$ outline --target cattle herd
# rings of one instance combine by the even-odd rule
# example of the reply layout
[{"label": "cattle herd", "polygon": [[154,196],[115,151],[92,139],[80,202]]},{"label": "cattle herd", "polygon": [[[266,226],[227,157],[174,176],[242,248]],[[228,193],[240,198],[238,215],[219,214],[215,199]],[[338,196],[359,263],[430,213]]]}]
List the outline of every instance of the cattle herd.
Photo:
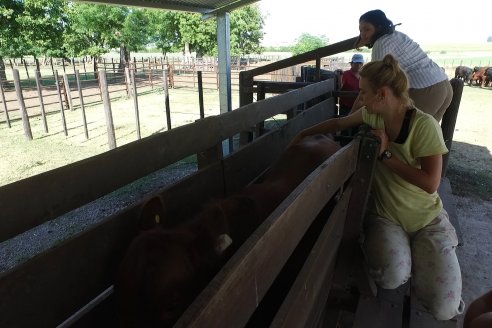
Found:
[{"label": "cattle herd", "polygon": [[324,135],[310,136],[297,143],[289,146],[280,157],[261,177],[238,192],[226,198],[210,202],[193,218],[174,229],[163,229],[159,223],[166,220],[162,202],[158,196],[145,203],[140,214],[141,231],[130,245],[117,273],[115,281],[115,292],[118,304],[120,317],[120,325],[124,327],[171,327],[187,307],[233,254],[250,235],[289,194],[318,166],[337,151],[341,147],[331,137]]},{"label": "cattle herd", "polygon": [[455,70],[455,78],[459,78],[461,79],[470,86],[475,85],[480,85],[482,88],[488,86],[492,86],[492,67],[476,67],[472,68],[465,66],[458,66]]}]

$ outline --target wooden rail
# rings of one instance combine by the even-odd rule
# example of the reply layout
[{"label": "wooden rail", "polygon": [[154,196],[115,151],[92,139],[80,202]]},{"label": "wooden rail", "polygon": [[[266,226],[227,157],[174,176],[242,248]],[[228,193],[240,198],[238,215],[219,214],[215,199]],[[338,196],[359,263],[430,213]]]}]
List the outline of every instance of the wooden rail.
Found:
[{"label": "wooden rail", "polygon": [[317,49],[295,56],[285,59],[250,70],[239,72],[239,86],[240,106],[243,106],[253,102],[253,93],[254,77],[299,64],[301,64],[311,60],[316,60],[318,64],[317,67],[319,73],[319,68],[320,58],[350,50],[355,48],[357,37],[356,37]]}]

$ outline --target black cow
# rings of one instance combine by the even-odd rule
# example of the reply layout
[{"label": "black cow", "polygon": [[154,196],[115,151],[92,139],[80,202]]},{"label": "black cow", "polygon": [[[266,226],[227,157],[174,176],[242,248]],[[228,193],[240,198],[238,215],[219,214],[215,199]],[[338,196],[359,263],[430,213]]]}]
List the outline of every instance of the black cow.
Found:
[{"label": "black cow", "polygon": [[455,70],[455,78],[463,79],[463,80],[466,84],[470,79],[473,73],[473,69],[469,67],[465,66],[457,66]]},{"label": "black cow", "polygon": [[486,84],[489,84],[487,85],[492,86],[492,67],[490,67],[486,69],[485,74],[485,80]]}]

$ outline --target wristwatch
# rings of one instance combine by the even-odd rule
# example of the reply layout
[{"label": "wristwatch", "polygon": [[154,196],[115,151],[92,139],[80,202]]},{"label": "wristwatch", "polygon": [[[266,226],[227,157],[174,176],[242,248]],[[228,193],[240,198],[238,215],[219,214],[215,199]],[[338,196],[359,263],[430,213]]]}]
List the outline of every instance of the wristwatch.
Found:
[{"label": "wristwatch", "polygon": [[392,158],[392,154],[390,150],[386,149],[386,151],[385,149],[381,155],[380,155],[379,159],[382,160],[388,159]]}]

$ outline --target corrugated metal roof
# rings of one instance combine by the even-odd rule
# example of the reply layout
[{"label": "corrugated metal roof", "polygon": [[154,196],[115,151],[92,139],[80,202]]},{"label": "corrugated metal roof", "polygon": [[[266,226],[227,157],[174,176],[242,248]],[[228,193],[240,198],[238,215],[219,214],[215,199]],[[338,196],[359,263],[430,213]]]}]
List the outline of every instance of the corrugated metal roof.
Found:
[{"label": "corrugated metal roof", "polygon": [[89,2],[103,4],[108,4],[126,6],[131,6],[161,9],[195,12],[205,14],[215,14],[223,12],[227,12],[240,7],[259,1],[260,0],[86,0],[78,0],[81,2]]}]

